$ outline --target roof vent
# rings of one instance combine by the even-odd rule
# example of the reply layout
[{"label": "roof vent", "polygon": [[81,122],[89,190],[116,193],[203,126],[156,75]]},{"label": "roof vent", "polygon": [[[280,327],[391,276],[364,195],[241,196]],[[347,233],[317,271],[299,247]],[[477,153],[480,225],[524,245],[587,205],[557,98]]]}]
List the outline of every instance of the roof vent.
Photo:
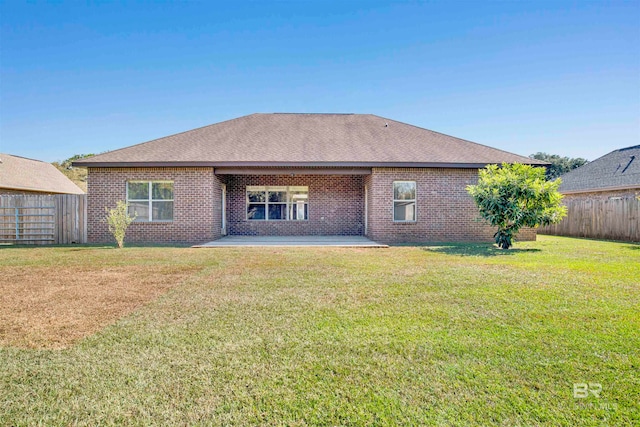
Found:
[{"label": "roof vent", "polygon": [[385,128],[388,127],[388,123],[385,122],[384,128],[385,126]]}]

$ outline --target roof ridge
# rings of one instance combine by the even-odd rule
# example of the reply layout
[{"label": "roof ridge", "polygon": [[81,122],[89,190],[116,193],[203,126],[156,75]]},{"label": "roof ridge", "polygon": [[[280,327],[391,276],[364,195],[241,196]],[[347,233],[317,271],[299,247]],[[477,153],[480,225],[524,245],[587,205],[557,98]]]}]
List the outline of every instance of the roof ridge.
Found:
[{"label": "roof ridge", "polygon": [[619,152],[634,149],[640,149],[640,145],[634,145],[636,146],[632,146],[618,149],[613,151],[614,152],[618,151]]},{"label": "roof ridge", "polygon": [[42,160],[24,157],[24,156],[15,155],[7,153],[0,153],[0,159],[2,155],[3,156],[8,156],[27,160],[40,162],[45,163],[49,163]]},{"label": "roof ridge", "polygon": [[273,112],[271,113],[255,113],[257,114],[261,114],[282,115],[369,115],[365,113],[340,113],[318,112],[313,112],[311,113],[307,112],[303,113],[287,112]]}]

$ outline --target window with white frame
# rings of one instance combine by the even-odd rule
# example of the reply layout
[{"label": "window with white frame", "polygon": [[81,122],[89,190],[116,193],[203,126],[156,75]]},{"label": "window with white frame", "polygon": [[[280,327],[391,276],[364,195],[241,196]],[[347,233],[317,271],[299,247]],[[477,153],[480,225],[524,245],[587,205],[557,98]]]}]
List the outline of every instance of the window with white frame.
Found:
[{"label": "window with white frame", "polygon": [[393,192],[394,196],[393,203],[393,220],[396,222],[416,222],[416,181],[393,181]]},{"label": "window with white frame", "polygon": [[308,220],[308,186],[246,186],[246,194],[247,220]]},{"label": "window with white frame", "polygon": [[168,221],[173,221],[174,192],[172,181],[127,181],[127,200],[128,210],[130,215],[136,215],[135,222]]}]

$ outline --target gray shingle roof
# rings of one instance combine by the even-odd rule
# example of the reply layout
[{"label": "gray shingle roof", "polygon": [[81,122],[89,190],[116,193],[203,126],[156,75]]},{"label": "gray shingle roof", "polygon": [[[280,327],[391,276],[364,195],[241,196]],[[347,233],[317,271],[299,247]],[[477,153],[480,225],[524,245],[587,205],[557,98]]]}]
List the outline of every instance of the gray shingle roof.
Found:
[{"label": "gray shingle roof", "polygon": [[77,194],[85,194],[82,190],[51,164],[42,161],[5,154],[0,154],[0,188],[4,189],[50,193]]},{"label": "gray shingle roof", "polygon": [[539,161],[425,129],[370,114],[301,114],[275,113],[271,114],[254,114],[211,125],[84,159],[73,164],[83,166],[169,166],[173,165],[208,166],[446,166],[483,166],[490,163],[517,162],[532,164],[545,164]]},{"label": "gray shingle roof", "polygon": [[561,176],[562,182],[560,189],[561,192],[584,192],[593,190],[597,191],[610,188],[640,188],[640,145],[639,145],[616,150]]}]

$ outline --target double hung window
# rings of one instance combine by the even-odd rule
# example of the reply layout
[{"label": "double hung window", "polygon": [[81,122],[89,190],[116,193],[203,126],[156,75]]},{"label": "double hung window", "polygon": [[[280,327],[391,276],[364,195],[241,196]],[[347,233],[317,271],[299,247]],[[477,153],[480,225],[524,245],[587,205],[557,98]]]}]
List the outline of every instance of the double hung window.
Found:
[{"label": "double hung window", "polygon": [[165,221],[173,221],[173,216],[174,194],[172,181],[129,181],[127,184],[127,203],[130,216],[136,215],[135,221],[140,222]]},{"label": "double hung window", "polygon": [[416,181],[393,181],[393,220],[396,222],[416,222]]}]

